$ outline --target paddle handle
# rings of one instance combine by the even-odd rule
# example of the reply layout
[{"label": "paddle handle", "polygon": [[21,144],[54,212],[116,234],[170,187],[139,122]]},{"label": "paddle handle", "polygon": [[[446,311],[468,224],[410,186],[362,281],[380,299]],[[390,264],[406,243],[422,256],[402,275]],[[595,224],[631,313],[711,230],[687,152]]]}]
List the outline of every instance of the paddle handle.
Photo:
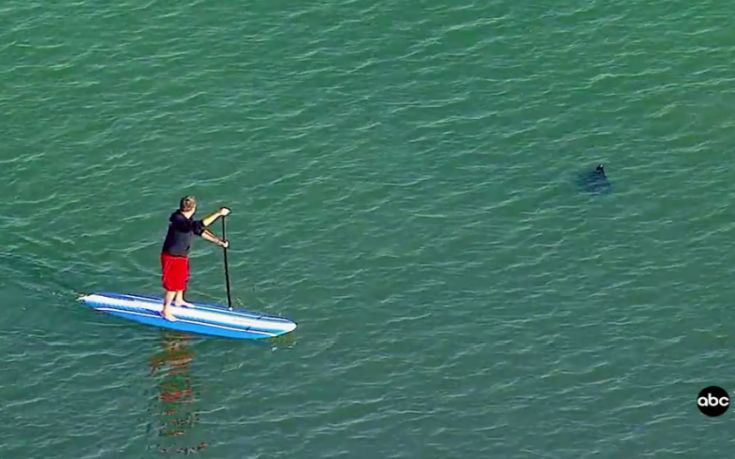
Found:
[{"label": "paddle handle", "polygon": [[[229,272],[228,263],[227,251],[227,247],[223,247],[224,259],[224,265],[226,286],[228,306],[229,311],[233,309],[232,306],[231,293]],[[227,242],[226,231],[226,217],[222,215],[222,239]]]}]

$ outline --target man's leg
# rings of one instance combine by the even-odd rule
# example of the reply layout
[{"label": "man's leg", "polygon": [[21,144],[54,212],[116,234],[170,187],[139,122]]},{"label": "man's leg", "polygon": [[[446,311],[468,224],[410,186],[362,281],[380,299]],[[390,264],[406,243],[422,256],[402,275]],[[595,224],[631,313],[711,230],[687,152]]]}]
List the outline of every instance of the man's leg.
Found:
[{"label": "man's leg", "polygon": [[186,290],[189,278],[189,272],[190,268],[189,263],[189,258],[185,257],[180,265],[181,269],[181,276],[182,276],[180,289],[176,293],[175,304],[179,306],[194,308],[194,304],[189,303],[184,300],[184,291]]},{"label": "man's leg", "polygon": [[162,316],[168,320],[173,321],[177,320],[171,311],[170,308],[172,302],[177,293],[178,292],[172,291],[165,291],[163,308],[162,311]]},{"label": "man's leg", "polygon": [[193,309],[194,305],[185,301],[183,297],[184,291],[185,290],[181,290],[176,292],[175,302],[177,306],[191,307]]}]

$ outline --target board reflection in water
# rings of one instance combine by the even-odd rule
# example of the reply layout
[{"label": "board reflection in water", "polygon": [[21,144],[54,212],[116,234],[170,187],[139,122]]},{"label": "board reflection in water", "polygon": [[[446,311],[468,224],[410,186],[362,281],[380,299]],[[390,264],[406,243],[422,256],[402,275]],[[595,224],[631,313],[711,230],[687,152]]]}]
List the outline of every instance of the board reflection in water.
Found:
[{"label": "board reflection in water", "polygon": [[199,420],[199,414],[196,408],[197,396],[190,372],[190,365],[193,359],[193,353],[188,346],[189,337],[185,334],[177,332],[162,332],[162,350],[151,357],[149,362],[150,368],[150,375],[156,379],[157,389],[155,417],[152,426],[156,431],[157,440],[155,449],[162,453],[171,453],[188,454],[195,453],[207,447],[207,442],[194,438],[194,428]]}]

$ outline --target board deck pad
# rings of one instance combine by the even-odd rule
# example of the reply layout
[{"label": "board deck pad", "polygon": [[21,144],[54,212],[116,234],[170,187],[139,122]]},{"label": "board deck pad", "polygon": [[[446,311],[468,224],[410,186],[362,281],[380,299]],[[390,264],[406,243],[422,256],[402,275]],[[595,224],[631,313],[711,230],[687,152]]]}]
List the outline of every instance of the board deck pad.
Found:
[{"label": "board deck pad", "polygon": [[192,302],[195,308],[172,306],[172,312],[178,320],[170,321],[161,317],[162,298],[158,297],[104,292],[85,295],[78,298],[82,303],[94,310],[149,325],[176,330],[200,334],[239,339],[259,339],[276,337],[293,331],[296,327],[296,323],[286,318],[255,312],[235,309],[231,310],[224,306]]}]

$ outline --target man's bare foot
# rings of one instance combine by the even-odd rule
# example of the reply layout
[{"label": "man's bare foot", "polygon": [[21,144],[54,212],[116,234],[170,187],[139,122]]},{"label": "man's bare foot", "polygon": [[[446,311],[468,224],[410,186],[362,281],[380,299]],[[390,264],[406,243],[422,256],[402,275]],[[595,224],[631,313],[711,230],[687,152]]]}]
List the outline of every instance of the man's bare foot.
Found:
[{"label": "man's bare foot", "polygon": [[194,304],[185,301],[181,301],[176,303],[177,306],[189,308],[193,308],[195,307]]},{"label": "man's bare foot", "polygon": [[170,308],[164,308],[161,313],[162,317],[169,321],[177,321],[177,319],[169,309]]}]

